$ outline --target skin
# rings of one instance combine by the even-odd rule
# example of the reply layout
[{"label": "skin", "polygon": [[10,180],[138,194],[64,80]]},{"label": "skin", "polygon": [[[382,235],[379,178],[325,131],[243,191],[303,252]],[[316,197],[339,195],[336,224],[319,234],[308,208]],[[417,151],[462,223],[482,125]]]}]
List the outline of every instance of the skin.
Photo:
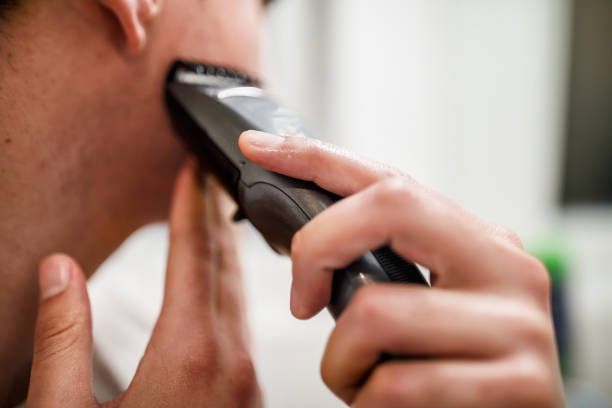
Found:
[{"label": "skin", "polygon": [[[228,209],[228,198],[211,178],[206,179],[203,188],[198,181],[195,166],[189,163],[178,176],[170,219],[170,245],[163,305],[159,318],[133,381],[127,390],[115,399],[101,406],[92,394],[92,350],[91,317],[84,276],[76,261],[65,255],[54,255],[45,259],[40,266],[41,299],[36,329],[33,367],[26,407],[154,407],[158,406],[261,407],[261,399],[249,353],[240,271]],[[57,275],[66,270],[69,277],[59,289]]]},{"label": "skin", "polygon": [[[330,389],[348,405],[359,407],[564,407],[564,399],[549,302],[550,281],[544,266],[524,251],[518,237],[506,228],[481,220],[439,194],[421,185],[398,170],[357,156],[337,147],[299,136],[282,137],[248,131],[240,138],[240,147],[247,157],[267,169],[309,181],[346,198],[318,215],[295,235],[292,242],[293,280],[291,308],[296,318],[311,318],[329,303],[332,271],[344,267],[362,254],[388,244],[401,256],[430,268],[433,278],[432,288],[410,285],[374,285],[360,289],[338,320],[328,342],[321,366],[322,377]],[[406,357],[377,365],[382,354]]]},{"label": "skin", "polygon": [[0,25],[0,203],[0,368],[0,406],[21,400],[25,394],[32,353],[32,342],[38,295],[37,266],[44,257],[55,252],[69,253],[81,266],[85,275],[90,276],[100,263],[133,231],[143,225],[166,217],[174,177],[185,155],[170,126],[162,99],[164,78],[171,62],[177,57],[202,60],[235,68],[257,77],[259,46],[259,30],[264,8],[261,0],[55,0],[27,0]]}]

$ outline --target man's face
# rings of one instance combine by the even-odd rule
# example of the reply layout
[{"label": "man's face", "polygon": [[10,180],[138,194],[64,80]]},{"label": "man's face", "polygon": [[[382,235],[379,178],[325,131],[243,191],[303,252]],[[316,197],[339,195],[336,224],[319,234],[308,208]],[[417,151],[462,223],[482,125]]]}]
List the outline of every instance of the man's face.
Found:
[{"label": "man's face", "polygon": [[239,70],[253,76],[258,76],[260,28],[265,7],[263,0],[166,0],[161,3],[160,13],[146,25],[148,35],[145,50],[133,59],[126,58],[123,83],[116,84],[108,80],[99,82],[103,93],[112,92],[107,98],[129,108],[121,111],[105,133],[92,141],[97,144],[89,149],[96,158],[104,157],[108,161],[103,163],[93,158],[89,161],[96,163],[98,175],[93,182],[83,183],[94,187],[97,192],[96,203],[87,205],[101,206],[97,212],[106,215],[96,218],[109,232],[108,240],[115,240],[142,224],[164,217],[175,172],[184,158],[184,153],[171,127],[163,100],[163,87],[168,68],[176,58],[194,60]]}]

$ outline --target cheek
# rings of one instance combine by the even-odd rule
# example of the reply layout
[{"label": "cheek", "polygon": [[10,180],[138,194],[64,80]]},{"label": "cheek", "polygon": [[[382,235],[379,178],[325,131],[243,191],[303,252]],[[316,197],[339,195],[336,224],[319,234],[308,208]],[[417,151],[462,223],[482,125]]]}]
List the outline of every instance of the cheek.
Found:
[{"label": "cheek", "polygon": [[178,57],[198,60],[241,70],[253,75],[258,74],[260,47],[260,31],[263,15],[259,0],[199,0],[192,3],[192,7],[186,7],[183,0],[170,0],[167,5],[169,33],[174,39],[172,46]]}]

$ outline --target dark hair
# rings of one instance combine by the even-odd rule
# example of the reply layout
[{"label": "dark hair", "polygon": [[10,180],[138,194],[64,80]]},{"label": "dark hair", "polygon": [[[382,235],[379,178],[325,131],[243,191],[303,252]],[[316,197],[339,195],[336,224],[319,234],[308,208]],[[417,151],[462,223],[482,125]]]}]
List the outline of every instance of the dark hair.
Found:
[{"label": "dark hair", "polygon": [[17,7],[18,3],[21,0],[0,0],[0,19],[6,19],[8,15],[9,12]]}]

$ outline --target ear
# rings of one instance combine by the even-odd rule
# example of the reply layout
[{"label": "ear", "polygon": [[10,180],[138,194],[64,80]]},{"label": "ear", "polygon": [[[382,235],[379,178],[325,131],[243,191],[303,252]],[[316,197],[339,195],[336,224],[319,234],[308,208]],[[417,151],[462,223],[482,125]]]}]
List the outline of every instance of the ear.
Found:
[{"label": "ear", "polygon": [[136,54],[143,50],[147,41],[146,23],[158,14],[159,10],[159,0],[97,0],[114,15],[120,24],[126,38],[128,52]]}]

